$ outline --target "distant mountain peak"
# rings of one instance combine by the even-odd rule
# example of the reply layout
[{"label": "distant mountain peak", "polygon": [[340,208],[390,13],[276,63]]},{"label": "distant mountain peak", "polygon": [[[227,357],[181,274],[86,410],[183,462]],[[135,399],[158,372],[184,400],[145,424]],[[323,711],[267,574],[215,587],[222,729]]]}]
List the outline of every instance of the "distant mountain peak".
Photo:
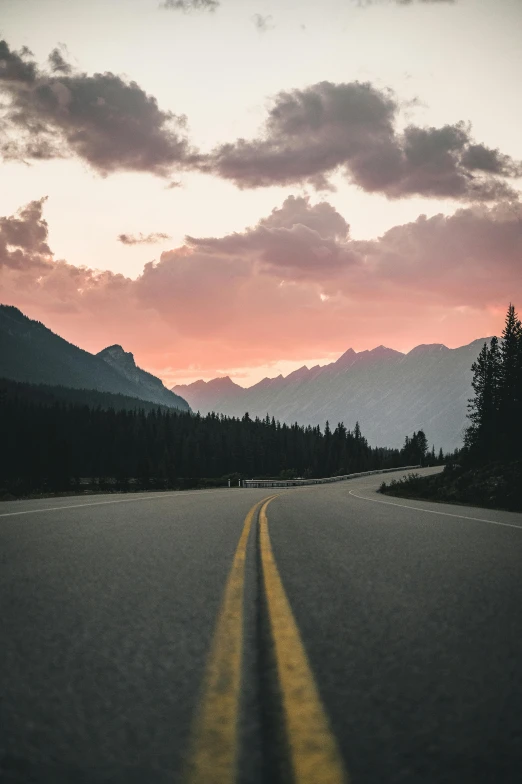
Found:
[{"label": "distant mountain peak", "polygon": [[396,349],[392,348],[388,348],[388,346],[385,346],[381,345],[371,349],[368,354],[373,357],[403,357],[404,355],[401,351],[397,351]]},{"label": "distant mountain peak", "polygon": [[350,348],[342,354],[333,364],[339,367],[349,366],[356,359],[357,355],[353,348]]},{"label": "distant mountain peak", "polygon": [[207,382],[206,381],[207,387],[213,387],[214,389],[225,390],[229,389],[242,388],[236,383],[228,376],[223,376],[212,379]]},{"label": "distant mountain peak", "polygon": [[105,348],[98,352],[97,356],[105,359],[107,355],[116,358],[121,358],[131,359],[135,365],[134,355],[130,352],[125,352],[122,346],[118,344],[114,344]]},{"label": "distant mountain peak", "polygon": [[409,357],[414,357],[423,355],[441,353],[446,352],[450,350],[444,344],[436,343],[431,344],[421,344],[413,348],[407,355]]},{"label": "distant mountain peak", "polygon": [[214,392],[224,392],[238,390],[243,390],[243,388],[232,380],[229,376],[221,376],[207,381],[202,379],[197,380],[187,384],[175,385],[170,389],[175,392],[182,390],[192,390],[202,392],[210,390]]},{"label": "distant mountain peak", "polygon": [[306,365],[304,365],[299,368],[293,371],[286,376],[285,381],[293,380],[297,381],[305,378],[310,375],[310,371]]}]

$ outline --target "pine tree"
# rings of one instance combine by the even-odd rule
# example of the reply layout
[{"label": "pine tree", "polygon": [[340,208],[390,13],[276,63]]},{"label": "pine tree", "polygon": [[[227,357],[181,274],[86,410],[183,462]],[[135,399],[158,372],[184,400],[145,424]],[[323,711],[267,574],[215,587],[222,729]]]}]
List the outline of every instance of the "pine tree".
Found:
[{"label": "pine tree", "polygon": [[474,374],[472,382],[472,387],[476,396],[468,401],[468,417],[472,424],[465,433],[465,444],[474,460],[482,462],[494,459],[498,454],[501,437],[499,430],[499,416],[501,411],[503,378],[502,361],[497,338],[493,337],[489,346],[485,343],[476,361],[471,368]]},{"label": "pine tree", "polygon": [[514,305],[510,304],[507,312],[500,350],[501,367],[500,374],[499,424],[505,455],[508,459],[514,457],[516,452],[520,449],[521,417],[520,407],[522,403],[521,387],[522,383],[522,325],[516,313]]},{"label": "pine tree", "polygon": [[427,438],[423,430],[419,430],[416,434],[416,452],[417,462],[423,466],[425,462],[428,449],[428,443]]}]

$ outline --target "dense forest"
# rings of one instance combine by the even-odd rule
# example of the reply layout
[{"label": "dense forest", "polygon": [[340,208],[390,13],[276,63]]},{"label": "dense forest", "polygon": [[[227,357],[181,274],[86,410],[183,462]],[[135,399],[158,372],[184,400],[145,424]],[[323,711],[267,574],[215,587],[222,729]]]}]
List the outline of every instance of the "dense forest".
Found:
[{"label": "dense forest", "polygon": [[0,382],[0,436],[2,447],[0,458],[0,495],[13,497],[36,492],[58,492],[80,490],[86,486],[96,489],[160,489],[218,485],[251,477],[321,477],[396,466],[438,462],[434,450],[429,452],[425,434],[421,431],[406,439],[403,450],[370,447],[357,424],[352,432],[340,423],[332,430],[327,422],[324,429],[282,424],[269,417],[252,420],[247,413],[242,419],[213,414],[205,416],[163,408],[144,409],[127,407],[127,400],[120,401],[121,408],[101,408],[94,397],[91,405],[66,400],[64,390],[58,399],[40,387]]},{"label": "dense forest", "polygon": [[472,385],[474,396],[469,400],[468,413],[470,424],[465,433],[464,446],[449,460],[443,473],[435,477],[413,477],[401,482],[383,483],[382,491],[406,497],[419,497],[433,500],[457,502],[517,510],[522,510],[522,325],[514,306],[510,303],[500,339],[494,336],[489,343],[485,343],[476,361],[472,366],[473,376]]}]

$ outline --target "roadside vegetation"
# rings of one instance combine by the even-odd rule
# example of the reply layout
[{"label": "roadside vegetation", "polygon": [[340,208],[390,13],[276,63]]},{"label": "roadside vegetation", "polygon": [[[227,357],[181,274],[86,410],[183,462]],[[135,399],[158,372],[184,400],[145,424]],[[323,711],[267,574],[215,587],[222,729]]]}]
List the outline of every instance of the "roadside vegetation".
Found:
[{"label": "roadside vegetation", "polygon": [[457,451],[447,463],[443,472],[433,476],[408,475],[404,480],[381,483],[381,492],[397,496],[444,502],[458,503],[518,511],[522,511],[522,325],[514,306],[510,304],[506,317],[505,326],[500,339],[493,337],[490,342],[485,344],[472,368],[474,374],[472,384],[474,395],[468,405],[470,424],[466,432],[463,449]]}]

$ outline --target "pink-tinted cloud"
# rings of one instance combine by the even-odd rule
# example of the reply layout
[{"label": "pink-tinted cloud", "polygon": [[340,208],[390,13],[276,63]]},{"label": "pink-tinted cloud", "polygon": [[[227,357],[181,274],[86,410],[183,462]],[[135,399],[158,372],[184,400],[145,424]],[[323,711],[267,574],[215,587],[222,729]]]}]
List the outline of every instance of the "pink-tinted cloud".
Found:
[{"label": "pink-tinted cloud", "polygon": [[1,301],[18,306],[30,316],[38,318],[71,341],[93,351],[117,342],[134,352],[141,365],[166,377],[198,375],[211,376],[233,368],[250,368],[282,360],[293,361],[339,353],[351,346],[362,350],[382,343],[403,350],[419,343],[442,341],[453,347],[499,330],[507,302],[522,302],[522,207],[518,202],[461,209],[451,216],[420,217],[414,222],[393,228],[375,241],[351,240],[348,223],[327,201],[313,205],[307,197],[291,197],[267,217],[245,231],[219,238],[187,238],[187,245],[163,253],[158,262],[148,262],[136,281],[110,272],[78,267],[53,257],[47,245],[47,225],[42,217],[43,201],[33,202],[16,216],[0,219]]},{"label": "pink-tinted cloud", "polygon": [[121,233],[117,238],[120,243],[130,246],[141,244],[155,244],[165,240],[170,239],[170,235],[162,232],[153,232],[145,235],[141,232],[137,234]]}]

